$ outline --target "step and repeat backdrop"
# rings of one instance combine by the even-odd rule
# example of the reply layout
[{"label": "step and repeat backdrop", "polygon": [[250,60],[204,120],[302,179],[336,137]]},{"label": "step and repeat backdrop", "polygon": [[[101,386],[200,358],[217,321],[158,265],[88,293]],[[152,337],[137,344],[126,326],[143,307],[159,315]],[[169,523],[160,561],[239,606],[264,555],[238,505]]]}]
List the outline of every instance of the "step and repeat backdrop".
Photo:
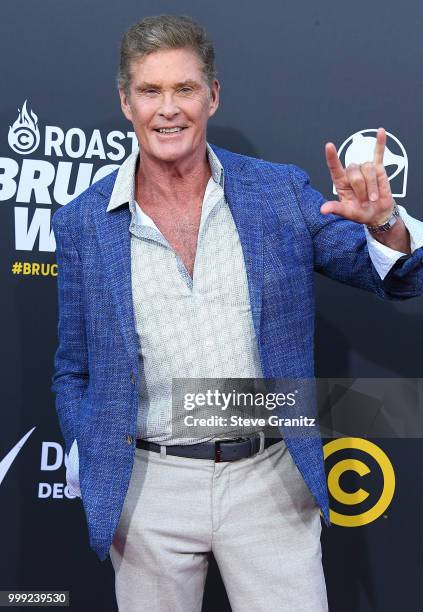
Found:
[{"label": "step and repeat backdrop", "polygon": [[[118,3],[45,0],[3,0],[0,10],[0,56],[2,80],[0,111],[0,231],[2,412],[0,434],[0,504],[2,552],[0,556],[0,590],[69,590],[72,611],[116,610],[113,570],[109,559],[101,563],[90,548],[82,504],[66,487],[64,442],[59,429],[50,385],[57,342],[57,268],[51,220],[53,213],[94,182],[118,167],[137,145],[132,128],[121,113],[115,82],[120,39],[127,27],[147,15],[169,13],[190,15],[204,25],[215,45],[218,73],[222,88],[220,108],[209,124],[208,141],[234,151],[277,162],[295,163],[309,172],[314,186],[333,200],[333,187],[325,164],[324,143],[335,142],[343,163],[361,159],[373,147],[376,128],[384,125],[388,135],[385,161],[394,197],[414,217],[423,218],[422,136],[423,132],[423,79],[420,59],[423,6],[415,0],[400,5],[392,0],[371,2],[245,2],[230,0],[223,2],[124,0]],[[391,379],[391,435],[370,438],[359,434],[337,440],[324,438],[333,526],[322,530],[322,544],[330,607],[333,612],[416,612],[422,609],[422,493],[423,440],[408,427],[401,428],[405,402],[418,413],[421,402],[423,298],[391,303],[316,275],[316,372],[320,377]],[[231,610],[216,563],[211,558],[203,610]]]}]

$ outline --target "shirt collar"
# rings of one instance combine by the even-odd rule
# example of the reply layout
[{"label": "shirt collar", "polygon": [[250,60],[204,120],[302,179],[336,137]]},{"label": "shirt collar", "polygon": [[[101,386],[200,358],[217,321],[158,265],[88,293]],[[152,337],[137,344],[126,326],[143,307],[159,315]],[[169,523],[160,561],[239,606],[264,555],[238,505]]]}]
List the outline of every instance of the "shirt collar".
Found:
[{"label": "shirt collar", "polygon": [[[137,148],[123,163],[119,168],[109,203],[106,210],[110,211],[124,204],[128,204],[134,200],[135,173],[139,152]],[[207,154],[213,181],[223,189],[224,185],[224,170],[220,161],[210,145],[206,143]]]}]

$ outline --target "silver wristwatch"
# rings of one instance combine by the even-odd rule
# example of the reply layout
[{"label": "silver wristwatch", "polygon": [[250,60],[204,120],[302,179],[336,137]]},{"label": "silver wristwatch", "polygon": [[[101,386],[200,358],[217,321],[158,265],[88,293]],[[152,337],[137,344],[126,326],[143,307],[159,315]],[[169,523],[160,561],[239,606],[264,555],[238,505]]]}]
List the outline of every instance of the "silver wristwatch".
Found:
[{"label": "silver wristwatch", "polygon": [[393,210],[388,219],[382,224],[376,226],[372,226],[366,225],[367,229],[372,233],[378,233],[385,232],[392,228],[396,222],[400,214],[397,204],[394,202]]}]

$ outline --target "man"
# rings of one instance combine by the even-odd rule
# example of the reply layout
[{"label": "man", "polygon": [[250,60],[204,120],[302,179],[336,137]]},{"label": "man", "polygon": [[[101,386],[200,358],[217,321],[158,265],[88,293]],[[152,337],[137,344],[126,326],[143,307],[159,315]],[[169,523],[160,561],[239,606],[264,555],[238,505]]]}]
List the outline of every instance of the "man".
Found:
[{"label": "man", "polygon": [[116,594],[120,610],[200,610],[209,550],[215,555],[233,610],[327,610],[327,604],[320,549],[320,509],[328,525],[329,512],[320,438],[305,436],[266,439],[259,427],[239,432],[229,428],[191,434],[171,409],[172,378],[309,378],[313,376],[313,270],[388,298],[406,298],[423,293],[423,235],[420,223],[395,207],[383,163],[385,131],[378,131],[374,162],[342,168],[333,144],[326,145],[327,163],[341,201],[328,202],[310,186],[307,175],[295,166],[267,162],[235,154],[206,142],[207,121],[218,109],[220,87],[215,74],[213,48],[203,29],[187,17],[163,16],[147,18],[129,29],[123,39],[118,84],[123,113],[132,122],[140,147],[118,170],[102,179],[53,216],[59,267],[59,338],[53,382],[59,418],[69,456],[68,483],[83,500],[92,547],[102,560],[110,553],[116,576]]}]

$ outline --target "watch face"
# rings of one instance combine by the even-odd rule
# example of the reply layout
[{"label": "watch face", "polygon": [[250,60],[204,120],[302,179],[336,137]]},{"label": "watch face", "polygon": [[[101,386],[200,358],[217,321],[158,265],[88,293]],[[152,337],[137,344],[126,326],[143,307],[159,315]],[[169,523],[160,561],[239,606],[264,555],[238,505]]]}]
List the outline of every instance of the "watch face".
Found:
[{"label": "watch face", "polygon": [[392,217],[389,222],[389,226],[391,227],[396,223],[398,219],[398,215],[396,215]]},{"label": "watch face", "polygon": [[377,226],[367,226],[368,230],[371,232],[377,233],[387,231],[393,227],[397,220],[400,215],[398,207],[395,202],[394,208],[390,217],[384,224]]},{"label": "watch face", "polygon": [[387,229],[389,229],[396,223],[399,216],[399,210],[396,204],[395,204],[393,212],[390,218],[387,223]]}]

